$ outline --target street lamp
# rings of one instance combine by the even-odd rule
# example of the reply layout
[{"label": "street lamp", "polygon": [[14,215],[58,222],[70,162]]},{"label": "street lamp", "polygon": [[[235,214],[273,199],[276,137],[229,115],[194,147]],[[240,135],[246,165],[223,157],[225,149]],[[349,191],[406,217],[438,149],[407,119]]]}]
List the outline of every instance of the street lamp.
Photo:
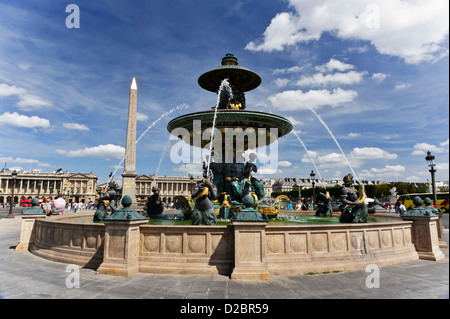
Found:
[{"label": "street lamp", "polygon": [[190,193],[192,193],[193,189],[193,182],[194,178],[192,174],[188,174],[191,176],[189,176],[190,182]]},{"label": "street lamp", "polygon": [[12,173],[12,179],[13,183],[12,188],[12,193],[11,197],[9,213],[6,217],[7,218],[14,218],[12,211],[13,207],[14,198],[14,194],[16,183],[16,181],[18,173],[17,173],[15,169]]},{"label": "street lamp", "polygon": [[312,182],[313,194],[312,202],[313,208],[314,210],[315,194],[315,174],[313,170],[312,170],[310,174],[311,182]]},{"label": "street lamp", "polygon": [[426,158],[425,158],[430,168],[429,172],[431,173],[432,185],[433,199],[435,207],[437,207],[437,198],[435,180],[435,174],[436,172],[434,160],[435,160],[435,156],[430,153],[432,152],[428,151],[427,154]]}]

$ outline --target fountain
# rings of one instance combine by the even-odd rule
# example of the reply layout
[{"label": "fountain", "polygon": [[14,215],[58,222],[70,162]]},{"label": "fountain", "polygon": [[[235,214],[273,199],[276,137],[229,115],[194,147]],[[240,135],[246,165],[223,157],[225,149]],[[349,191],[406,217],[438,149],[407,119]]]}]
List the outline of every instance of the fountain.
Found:
[{"label": "fountain", "polygon": [[[261,112],[247,110],[244,93],[258,87],[261,82],[259,75],[248,69],[238,65],[238,60],[233,54],[227,54],[222,60],[222,65],[207,72],[199,77],[198,82],[203,89],[217,93],[217,103],[211,110],[183,115],[172,120],[168,123],[167,130],[178,137],[181,128],[186,130],[189,137],[184,141],[191,145],[202,148],[209,146],[210,156],[204,166],[204,180],[211,178],[217,190],[217,198],[215,202],[216,211],[221,211],[221,217],[230,215],[232,220],[259,221],[267,221],[267,205],[259,204],[264,197],[264,186],[255,178],[250,175],[258,170],[254,163],[255,155],[250,154],[251,159],[244,165],[242,154],[250,149],[254,149],[272,144],[292,130],[292,125],[289,120],[277,115]],[[185,203],[179,205],[193,209],[194,204],[194,198],[188,198],[189,206]],[[201,139],[204,131],[211,132],[211,139]],[[214,154],[217,161],[211,162]],[[188,216],[191,211],[184,211]],[[177,199],[183,202],[183,197]]]},{"label": "fountain", "polygon": [[[246,151],[276,144],[276,140],[292,131],[292,123],[280,116],[246,109],[245,92],[255,89],[262,81],[256,73],[238,65],[235,57],[228,53],[222,61],[222,65],[203,74],[198,81],[201,87],[209,91],[218,93],[217,102],[213,109],[179,116],[168,123],[167,130],[174,136],[197,148],[208,148],[210,152],[207,161],[203,163],[204,172],[203,179],[197,181],[197,187],[189,198],[180,199],[184,214],[192,216],[195,226],[185,220],[170,224],[158,220],[154,223],[132,209],[131,197],[127,195],[122,198],[122,207],[109,216],[104,216],[104,207],[100,207],[100,221],[92,222],[92,214],[86,216],[88,221],[80,221],[80,214],[48,217],[40,214],[23,215],[19,249],[28,249],[35,255],[51,260],[96,269],[98,273],[120,276],[130,276],[138,272],[173,274],[221,274],[236,279],[269,279],[271,275],[299,275],[307,273],[359,270],[371,264],[381,266],[398,264],[419,259],[438,260],[444,258],[439,249],[436,228],[438,217],[407,216],[400,218],[371,221],[361,203],[364,198],[348,187],[346,196],[348,203],[361,208],[346,215],[347,219],[369,221],[360,223],[343,223],[335,216],[311,217],[317,221],[312,225],[298,215],[288,215],[286,223],[268,223],[267,218],[280,210],[282,198],[278,198],[272,206],[265,205],[258,181],[251,175],[258,170],[252,155],[246,164],[241,155]],[[99,196],[104,201],[115,200],[114,183]],[[152,205],[158,207],[158,192],[155,188]],[[223,224],[224,213],[232,220]],[[426,247],[421,244],[425,236],[428,240]],[[328,204],[324,197],[324,211]]]}]

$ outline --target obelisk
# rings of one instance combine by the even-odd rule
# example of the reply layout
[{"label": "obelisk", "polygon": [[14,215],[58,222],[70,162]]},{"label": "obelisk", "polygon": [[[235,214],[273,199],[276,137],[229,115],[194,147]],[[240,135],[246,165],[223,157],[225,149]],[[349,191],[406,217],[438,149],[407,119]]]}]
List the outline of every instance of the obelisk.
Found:
[{"label": "obelisk", "polygon": [[130,88],[129,102],[128,117],[127,129],[126,142],[126,156],[124,164],[124,171],[122,175],[123,179],[122,188],[122,198],[126,195],[130,196],[132,200],[132,207],[134,210],[137,205],[135,193],[136,193],[136,187],[135,180],[137,175],[135,170],[136,160],[136,151],[135,147],[136,139],[136,124],[137,102],[137,89],[136,80],[134,77]]}]

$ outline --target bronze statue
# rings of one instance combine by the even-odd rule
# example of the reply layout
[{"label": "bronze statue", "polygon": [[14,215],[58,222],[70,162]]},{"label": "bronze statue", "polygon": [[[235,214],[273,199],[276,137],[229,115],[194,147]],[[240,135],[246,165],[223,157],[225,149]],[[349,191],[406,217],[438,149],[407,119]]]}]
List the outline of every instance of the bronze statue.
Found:
[{"label": "bronze statue", "polygon": [[97,202],[97,209],[93,217],[93,221],[102,221],[106,217],[108,217],[108,206],[112,212],[119,210],[119,204],[115,202],[116,200],[116,194],[117,184],[114,180],[108,183],[108,190],[104,189],[101,192],[101,194],[97,194],[96,198]]},{"label": "bronze statue", "polygon": [[432,200],[430,198],[426,197],[423,202],[425,204],[425,208],[430,214],[430,216],[439,216],[437,215],[442,214],[442,211],[440,209],[436,208],[431,205],[432,204]]},{"label": "bronze statue", "polygon": [[341,196],[340,200],[341,204],[341,215],[339,221],[343,223],[366,223],[368,216],[368,211],[367,207],[365,203],[366,196],[364,188],[364,185],[360,185],[359,192],[352,186],[353,182],[353,178],[352,174],[348,174],[343,178],[344,186],[341,191]]},{"label": "bronze statue", "polygon": [[149,198],[147,203],[146,204],[144,216],[158,215],[163,213],[164,208],[164,204],[160,201],[159,190],[157,187],[152,187],[152,191],[153,193]]},{"label": "bronze statue", "polygon": [[[409,209],[401,215],[404,216],[424,216],[422,217],[438,216],[429,208],[432,206],[426,207],[422,207],[423,202],[422,201],[421,197],[417,196],[416,195],[413,199],[413,201],[414,207]],[[428,199],[430,202],[431,205],[431,200]]]},{"label": "bronze statue", "polygon": [[332,211],[331,198],[328,192],[322,187],[321,188],[320,186],[318,195],[316,197],[315,201],[318,208],[316,211],[315,216],[326,217],[331,217],[332,215]]},{"label": "bronze statue", "polygon": [[191,217],[192,225],[217,225],[217,217],[215,213],[213,201],[217,198],[217,190],[214,184],[212,184],[208,179],[204,179],[198,182],[192,193],[192,197],[195,201],[194,211]]},{"label": "bronze statue", "polygon": [[222,88],[218,93],[220,95],[219,102],[217,106],[218,109],[245,109],[246,105],[244,92],[231,83],[230,82],[230,87],[232,95],[231,97],[230,94],[226,88]]}]

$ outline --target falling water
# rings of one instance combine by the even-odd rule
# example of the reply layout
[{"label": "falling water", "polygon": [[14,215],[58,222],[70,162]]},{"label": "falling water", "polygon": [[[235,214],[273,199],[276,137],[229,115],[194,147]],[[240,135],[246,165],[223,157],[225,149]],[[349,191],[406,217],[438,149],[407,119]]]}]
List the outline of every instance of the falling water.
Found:
[{"label": "falling water", "polygon": [[320,115],[314,110],[311,107],[310,109],[315,115],[327,130],[333,139],[340,150],[353,174],[355,181],[358,181],[357,177],[348,159],[342,149],[340,145],[334,136],[332,132],[322,119]]},{"label": "falling water", "polygon": [[326,190],[326,187],[319,170],[315,163],[315,162],[310,155],[307,148],[306,147],[304,143],[295,131],[292,131],[302,145],[305,150],[305,151],[315,168],[319,176],[321,182],[325,190]]},{"label": "falling water", "polygon": [[217,112],[218,106],[220,101],[221,93],[224,88],[226,89],[231,100],[233,97],[233,93],[229,81],[228,83],[228,79],[224,79],[221,83],[218,92],[217,101],[214,110],[213,124],[211,134],[211,140],[210,144],[208,160],[207,171],[207,178],[209,178],[210,173],[210,169],[211,155],[213,142]]},{"label": "falling water", "polygon": [[119,167],[121,167],[126,158],[131,151],[132,150],[136,147],[136,145],[147,132],[155,125],[161,120],[176,111],[179,111],[185,109],[189,107],[189,105],[185,103],[183,103],[173,108],[169,111],[163,114],[157,119],[147,127],[147,128],[140,136],[135,142],[125,155],[117,166],[114,172],[111,176],[109,182],[110,182],[117,171]]},{"label": "falling water", "polygon": [[150,190],[151,189],[152,189],[156,181],[156,179],[159,173],[159,170],[168,147],[170,143],[170,136],[167,142],[166,142],[162,153],[156,170],[154,178],[152,182]]}]

